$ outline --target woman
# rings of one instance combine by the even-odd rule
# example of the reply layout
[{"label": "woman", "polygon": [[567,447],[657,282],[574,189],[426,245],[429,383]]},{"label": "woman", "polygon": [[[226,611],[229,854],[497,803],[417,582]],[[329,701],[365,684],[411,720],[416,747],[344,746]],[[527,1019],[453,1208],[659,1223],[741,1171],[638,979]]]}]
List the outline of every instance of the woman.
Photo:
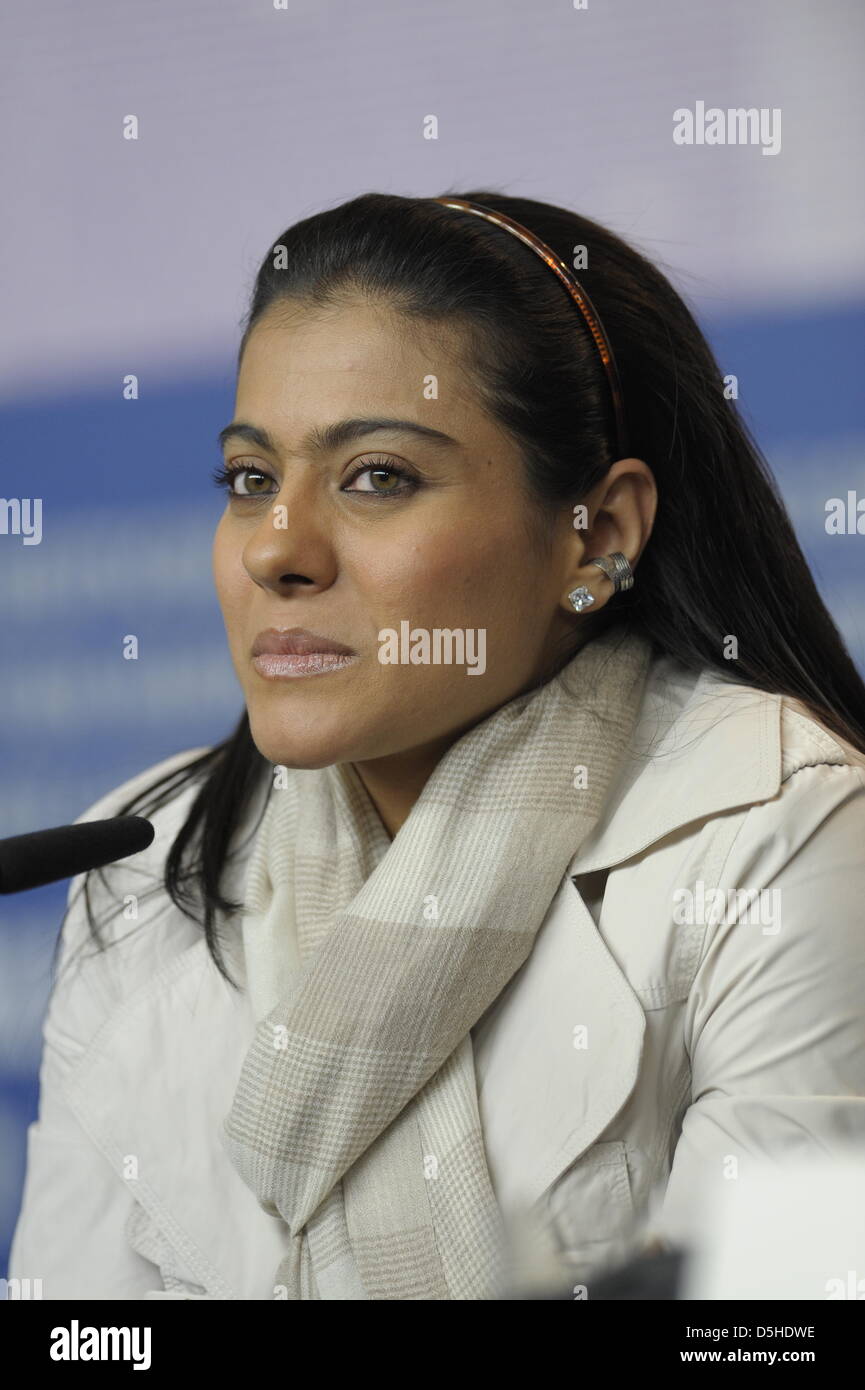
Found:
[{"label": "woman", "polygon": [[522,1240],[584,1294],[596,1273],[650,1243],[687,1243],[734,1160],[842,1151],[865,1140],[865,945],[859,905],[865,886],[865,689],[814,584],[782,506],[689,310],[657,269],[605,228],[562,208],[482,191],[433,199],[367,195],[288,228],[262,262],[241,347],[234,419],[221,433],[227,506],[214,538],[214,578],[246,710],[232,738],[150,769],[91,807],[82,819],[137,810],[156,824],[152,849],[71,887],[60,974],[46,1018],[40,1117],[30,1131],[27,1179],[11,1273],[43,1278],[43,1297],[492,1299],[528,1277]]}]

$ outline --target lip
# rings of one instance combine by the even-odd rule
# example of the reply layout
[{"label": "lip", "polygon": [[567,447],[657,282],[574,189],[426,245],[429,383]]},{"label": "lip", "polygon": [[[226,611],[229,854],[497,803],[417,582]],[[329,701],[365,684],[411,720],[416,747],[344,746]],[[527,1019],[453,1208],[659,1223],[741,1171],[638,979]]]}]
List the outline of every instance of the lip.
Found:
[{"label": "lip", "polygon": [[252,657],[268,654],[290,656],[307,656],[325,653],[352,656],[356,655],[355,650],[335,640],[299,627],[280,630],[269,628],[259,633],[253,644],[251,652]]},{"label": "lip", "polygon": [[358,654],[351,648],[335,640],[302,628],[279,629],[269,628],[258,634],[252,646],[251,661],[258,674],[267,679],[293,678],[325,674],[343,669],[360,659]]}]

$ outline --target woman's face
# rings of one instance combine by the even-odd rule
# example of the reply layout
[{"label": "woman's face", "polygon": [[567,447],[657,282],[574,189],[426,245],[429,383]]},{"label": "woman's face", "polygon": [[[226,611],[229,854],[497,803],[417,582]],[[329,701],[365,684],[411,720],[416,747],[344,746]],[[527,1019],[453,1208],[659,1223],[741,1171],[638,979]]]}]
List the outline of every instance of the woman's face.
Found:
[{"label": "woman's face", "polygon": [[[560,606],[567,584],[574,535],[567,510],[549,546],[526,495],[518,450],[482,409],[460,360],[460,338],[451,330],[407,320],[385,308],[361,303],[325,311],[284,304],[260,320],[248,339],[238,379],[233,426],[250,427],[225,438],[225,461],[238,472],[214,538],[214,575],[234,666],[243,690],[255,745],[272,762],[306,769],[342,762],[361,763],[428,747],[445,747],[468,728],[540,678],[554,648],[570,630]],[[254,659],[253,644],[265,630],[302,629],[352,650],[349,658],[278,655]],[[375,420],[404,422],[381,429]]]}]

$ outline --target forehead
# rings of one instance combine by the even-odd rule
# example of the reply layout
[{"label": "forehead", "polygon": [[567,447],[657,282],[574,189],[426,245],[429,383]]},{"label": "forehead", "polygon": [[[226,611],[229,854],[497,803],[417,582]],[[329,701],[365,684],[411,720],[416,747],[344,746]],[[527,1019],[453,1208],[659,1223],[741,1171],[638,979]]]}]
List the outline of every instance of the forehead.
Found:
[{"label": "forehead", "polygon": [[246,343],[238,377],[238,400],[265,391],[271,401],[287,393],[295,397],[325,391],[328,396],[355,397],[373,389],[393,398],[422,400],[430,396],[430,378],[435,377],[439,399],[443,385],[449,397],[470,401],[474,394],[466,388],[466,337],[459,329],[403,315],[389,306],[359,300],[338,308],[299,305],[293,301],[274,305],[254,326]]}]

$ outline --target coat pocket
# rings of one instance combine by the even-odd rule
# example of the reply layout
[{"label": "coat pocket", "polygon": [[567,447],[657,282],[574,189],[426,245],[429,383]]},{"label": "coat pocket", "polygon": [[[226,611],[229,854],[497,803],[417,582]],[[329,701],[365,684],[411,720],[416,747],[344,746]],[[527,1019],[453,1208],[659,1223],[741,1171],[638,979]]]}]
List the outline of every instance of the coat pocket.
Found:
[{"label": "coat pocket", "polygon": [[562,1263],[568,1275],[578,1283],[590,1274],[603,1271],[625,1260],[639,1239],[625,1141],[615,1140],[595,1143],[578,1158],[554,1183],[547,1194],[547,1214]]}]

